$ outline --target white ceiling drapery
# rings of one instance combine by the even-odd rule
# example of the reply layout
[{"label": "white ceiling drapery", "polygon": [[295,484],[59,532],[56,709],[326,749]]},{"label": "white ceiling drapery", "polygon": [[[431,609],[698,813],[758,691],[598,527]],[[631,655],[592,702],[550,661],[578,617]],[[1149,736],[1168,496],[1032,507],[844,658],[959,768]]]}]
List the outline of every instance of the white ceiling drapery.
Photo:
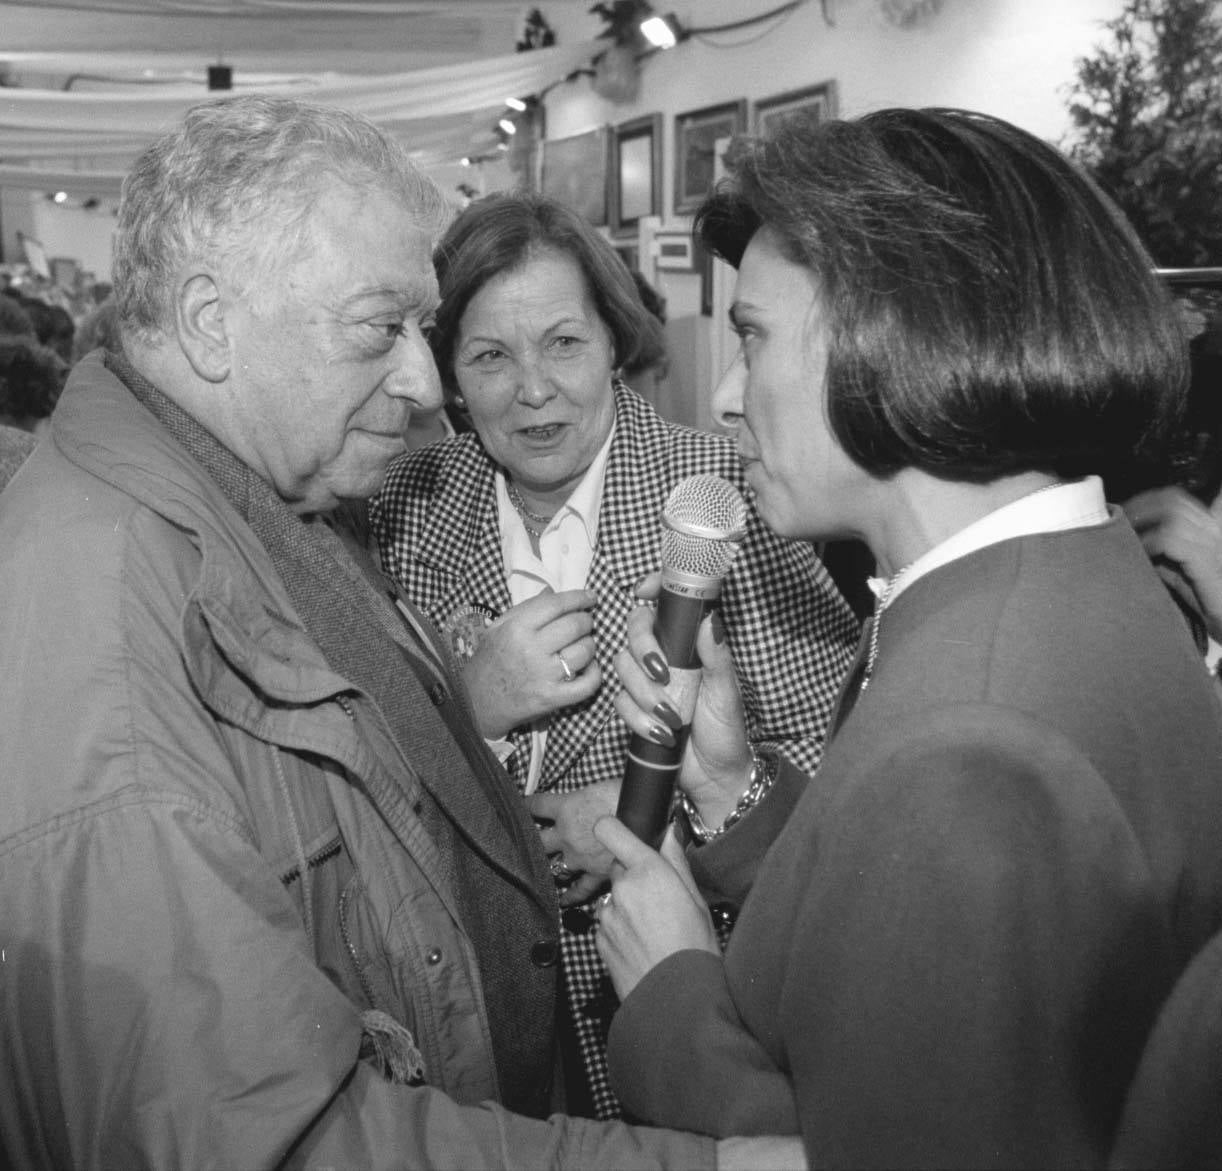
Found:
[{"label": "white ceiling drapery", "polygon": [[[364,113],[405,144],[423,167],[456,162],[464,155],[486,153],[497,146],[494,125],[508,98],[538,93],[588,65],[603,45],[587,42],[371,76],[329,72],[269,79],[267,84],[243,85],[242,92],[271,92]],[[96,195],[116,194],[126,166],[153,138],[199,101],[232,95],[202,91],[198,85],[120,86],[88,91],[0,87],[0,185],[50,190],[63,188]],[[284,0],[290,8],[345,10],[353,7],[342,0]],[[264,10],[277,0],[235,0],[240,5],[254,5]],[[125,4],[150,3],[154,0],[117,0]]]}]

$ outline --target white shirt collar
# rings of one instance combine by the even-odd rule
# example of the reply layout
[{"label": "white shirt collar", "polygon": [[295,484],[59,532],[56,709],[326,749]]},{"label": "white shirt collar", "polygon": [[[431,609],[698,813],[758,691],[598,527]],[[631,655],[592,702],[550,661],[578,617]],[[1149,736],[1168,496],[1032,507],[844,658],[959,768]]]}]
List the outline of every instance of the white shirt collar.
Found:
[{"label": "white shirt collar", "polygon": [[882,607],[888,605],[916,580],[935,569],[983,548],[1013,538],[1040,533],[1061,531],[1105,523],[1109,516],[1100,477],[1089,476],[1080,480],[1052,485],[1035,491],[988,514],[948,538],[905,567],[891,579],[872,577],[867,583]]},{"label": "white shirt collar", "polygon": [[[611,430],[583,477],[564,504],[553,516],[544,530],[544,536],[556,529],[567,517],[574,517],[581,522],[589,548],[593,549],[596,542],[604,484],[609,453],[616,429],[613,422]],[[509,498],[504,473],[498,470],[495,476],[499,525],[506,564],[522,564],[521,557],[524,553],[529,562],[536,560],[521,517]]]}]

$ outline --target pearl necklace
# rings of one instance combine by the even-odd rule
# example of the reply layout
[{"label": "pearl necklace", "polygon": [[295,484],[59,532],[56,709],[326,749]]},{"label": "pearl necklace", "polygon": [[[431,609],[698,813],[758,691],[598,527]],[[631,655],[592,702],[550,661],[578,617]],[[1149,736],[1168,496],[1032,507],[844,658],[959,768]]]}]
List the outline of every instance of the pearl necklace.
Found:
[{"label": "pearl necklace", "polygon": [[506,485],[507,493],[511,503],[519,515],[528,534],[536,538],[540,537],[552,518],[542,516],[531,511],[526,504],[515,484],[506,477]]}]

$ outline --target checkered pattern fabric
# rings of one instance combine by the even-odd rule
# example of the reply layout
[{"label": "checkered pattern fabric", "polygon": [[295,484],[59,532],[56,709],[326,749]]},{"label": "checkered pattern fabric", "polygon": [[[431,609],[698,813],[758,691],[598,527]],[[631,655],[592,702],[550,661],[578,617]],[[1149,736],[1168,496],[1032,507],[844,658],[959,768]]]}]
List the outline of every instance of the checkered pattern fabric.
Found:
[{"label": "checkered pattern fabric", "polygon": [[[600,598],[594,614],[594,636],[605,683],[592,700],[557,713],[550,724],[540,788],[563,792],[622,776],[629,732],[614,714],[613,699],[618,686],[611,659],[624,644],[627,618],[636,604],[633,588],[640,577],[658,568],[659,518],[673,485],[693,474],[719,474],[747,492],[741,465],[730,440],[668,423],[622,382],[615,387],[617,427],[609,457],[596,548],[587,584]],[[752,742],[778,748],[809,773],[821,757],[830,709],[858,641],[858,624],[810,545],[782,540],[765,528],[752,507],[748,535],[722,588],[721,609],[744,697]],[[372,501],[371,519],[386,568],[440,628],[463,606],[475,605],[497,616],[510,606],[499,538],[493,465],[473,433],[400,456],[391,467],[381,494]],[[592,1095],[599,1117],[618,1117],[620,1110],[608,1082],[605,1060],[607,1013],[590,1015],[590,1006],[599,1002],[604,971],[591,933],[565,932],[561,940],[570,1005]],[[525,782],[524,753],[517,751],[507,764],[519,787]]]}]

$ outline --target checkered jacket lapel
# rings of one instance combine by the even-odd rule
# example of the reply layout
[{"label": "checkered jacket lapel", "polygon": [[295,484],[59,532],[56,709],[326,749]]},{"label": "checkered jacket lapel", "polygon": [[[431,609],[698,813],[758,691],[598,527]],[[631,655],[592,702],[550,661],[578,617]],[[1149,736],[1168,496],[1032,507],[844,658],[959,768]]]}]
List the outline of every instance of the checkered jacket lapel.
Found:
[{"label": "checkered jacket lapel", "polygon": [[469,433],[394,461],[382,491],[370,508],[371,521],[387,569],[443,632],[456,610],[473,604],[497,617],[511,605],[504,572],[495,495],[494,467],[474,434]]},{"label": "checkered jacket lapel", "polygon": [[[578,786],[562,783],[577,757],[590,746],[608,720],[615,716],[613,701],[619,687],[611,659],[625,643],[627,618],[636,604],[634,588],[640,578],[658,567],[659,539],[658,520],[669,492],[667,426],[635,394],[619,383],[616,388],[616,432],[609,455],[601,505],[597,543],[586,586],[600,596],[594,617],[596,652],[605,683],[590,703],[559,712],[551,721],[541,780],[542,788]],[[622,765],[622,750],[606,763],[610,772],[600,779],[617,779]],[[595,778],[583,776],[577,784],[584,784]]]}]

